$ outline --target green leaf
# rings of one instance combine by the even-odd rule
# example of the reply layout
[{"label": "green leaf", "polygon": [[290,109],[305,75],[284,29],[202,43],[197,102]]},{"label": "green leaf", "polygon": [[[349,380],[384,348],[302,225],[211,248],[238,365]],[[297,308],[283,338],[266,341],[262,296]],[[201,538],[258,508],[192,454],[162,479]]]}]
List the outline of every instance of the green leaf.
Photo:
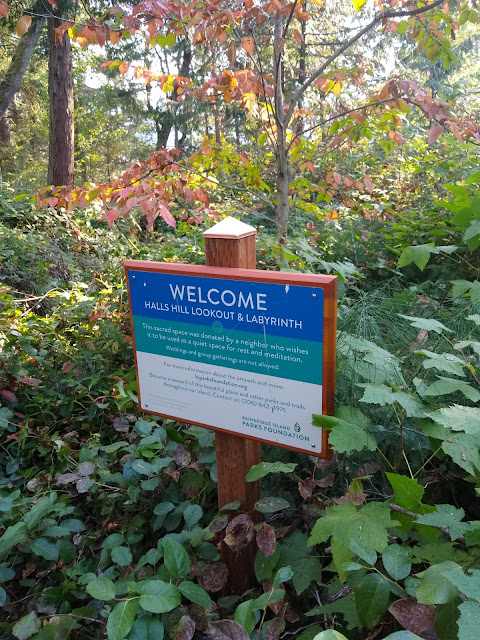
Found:
[{"label": "green leaf", "polygon": [[108,640],[122,640],[127,636],[131,629],[134,621],[135,615],[138,609],[138,599],[131,599],[119,602],[113,609],[109,615],[107,622],[107,632]]},{"label": "green leaf", "polygon": [[464,381],[451,378],[439,377],[437,381],[425,388],[422,388],[421,393],[422,397],[436,396],[459,392],[463,393],[467,398],[473,402],[480,402],[480,392],[473,388],[471,385]]},{"label": "green leaf", "polygon": [[147,475],[153,472],[153,468],[151,464],[142,459],[136,459],[132,461],[131,466],[133,470],[140,474]]},{"label": "green leaf", "polygon": [[19,640],[25,640],[29,638],[36,633],[40,631],[41,627],[41,622],[37,615],[37,613],[33,611],[23,617],[13,626],[12,631],[13,636]]},{"label": "green leaf", "polygon": [[382,561],[385,569],[393,580],[397,581],[406,578],[410,573],[412,564],[410,560],[410,553],[408,548],[402,547],[396,544],[391,544],[384,552],[382,556]]},{"label": "green leaf", "polygon": [[53,492],[40,500],[32,506],[30,510],[23,518],[24,522],[30,530],[34,529],[46,515],[50,513],[55,507],[55,503],[57,495],[56,492]]},{"label": "green leaf", "polygon": [[6,567],[0,567],[0,583],[4,583],[11,580],[15,577],[15,572],[13,569]]},{"label": "green leaf", "polygon": [[184,511],[183,515],[185,522],[188,527],[192,527],[199,522],[203,515],[203,510],[201,506],[196,504],[192,504],[187,506]]},{"label": "green leaf", "polygon": [[326,542],[331,536],[331,544],[333,560],[341,579],[345,577],[341,569],[343,563],[351,561],[355,555],[350,548],[351,540],[360,541],[381,554],[388,546],[388,529],[394,524],[391,519],[389,505],[386,503],[372,502],[359,509],[351,502],[327,508],[324,516],[318,519],[312,530],[309,540],[310,545]]},{"label": "green leaf", "polygon": [[353,538],[349,543],[349,547],[352,552],[366,563],[371,566],[375,565],[377,561],[377,555],[375,551],[370,547],[364,541],[360,539]]},{"label": "green leaf", "polygon": [[172,584],[166,583],[160,580],[145,581],[142,587],[137,586],[137,591],[142,594],[140,598],[140,606],[146,611],[159,614],[168,612],[176,608],[181,603],[181,592]]},{"label": "green leaf", "polygon": [[34,540],[30,546],[31,551],[37,555],[47,560],[53,561],[57,561],[59,558],[59,550],[56,544],[51,542],[44,538],[38,538]]},{"label": "green leaf", "polygon": [[395,632],[386,636],[384,640],[423,640],[421,637],[406,630]]},{"label": "green leaf", "polygon": [[480,570],[472,569],[468,576],[458,570],[450,571],[445,571],[443,574],[456,588],[468,598],[476,601],[480,604]]},{"label": "green leaf", "polygon": [[[287,536],[277,548],[273,558],[279,558],[278,563],[275,559],[275,565],[292,567],[293,573],[292,581],[297,595],[303,593],[310,585],[313,582],[321,583],[322,575],[322,566],[318,558],[312,555],[312,549],[308,545],[308,540],[307,535],[295,529],[292,533]],[[271,578],[271,573],[258,579]]]},{"label": "green leaf", "polygon": [[430,566],[424,573],[417,591],[417,599],[420,604],[444,604],[456,597],[458,593],[458,589],[452,584],[451,579],[447,579],[443,573],[456,570],[461,571],[461,567],[456,563],[449,560],[444,562]]},{"label": "green leaf", "polygon": [[406,32],[408,28],[408,24],[407,21],[403,20],[399,22],[398,21],[397,29],[397,33],[401,34],[400,35]]},{"label": "green leaf", "polygon": [[[377,445],[375,439],[366,429],[368,425],[368,421],[361,412],[350,407],[341,407],[336,411],[337,417],[316,414],[312,415],[313,425],[332,430],[329,436],[329,444],[339,453],[354,451],[359,451],[365,449],[372,451],[376,450]],[[348,416],[352,421],[342,418]],[[346,412],[351,409],[349,413]]]},{"label": "green leaf", "polygon": [[135,427],[134,427],[137,433],[142,436],[147,436],[151,434],[154,425],[152,423],[145,421],[147,420],[140,419],[135,423]]},{"label": "green leaf", "polygon": [[4,588],[0,586],[0,607],[3,607],[5,604],[7,600],[7,593]]},{"label": "green leaf", "polygon": [[416,264],[422,272],[430,258],[432,251],[432,247],[429,245],[418,245],[414,246],[408,246],[401,254],[397,264],[398,268],[401,268],[412,263]]},{"label": "green leaf", "polygon": [[347,639],[344,635],[339,632],[335,630],[329,629],[330,630],[323,631],[318,634],[314,636],[313,640],[347,640]]},{"label": "green leaf", "polygon": [[211,599],[208,593],[200,586],[189,581],[183,581],[177,586],[182,595],[192,602],[206,609],[211,609]]},{"label": "green leaf", "polygon": [[458,620],[460,613],[458,608],[462,601],[460,598],[456,598],[443,605],[436,605],[435,609],[435,628],[437,632],[439,640],[450,640],[453,638],[458,638]]},{"label": "green leaf", "polygon": [[463,509],[459,509],[447,504],[438,504],[436,507],[437,511],[432,513],[426,514],[417,519],[416,523],[432,526],[447,528],[450,536],[453,541],[464,535],[467,528],[468,524],[461,521],[465,514]]},{"label": "green leaf", "polygon": [[463,238],[467,245],[470,250],[473,251],[480,246],[480,220],[473,220],[470,224],[465,233]]},{"label": "green leaf", "polygon": [[27,537],[27,532],[25,522],[17,522],[17,523],[7,528],[0,539],[0,561],[6,557],[14,545],[26,542]]},{"label": "green leaf", "polygon": [[389,602],[390,590],[389,583],[379,575],[375,573],[371,573],[364,577],[354,588],[356,606],[359,619],[362,625],[370,629],[374,627],[383,617],[388,608]]},{"label": "green leaf", "polygon": [[404,408],[408,417],[423,417],[424,413],[420,404],[413,396],[402,391],[396,392],[392,388],[382,384],[358,383],[358,386],[365,388],[364,396],[359,401],[372,404],[377,404],[381,406],[390,405],[397,403]]},{"label": "green leaf", "polygon": [[86,589],[87,593],[94,598],[99,600],[106,601],[114,599],[116,595],[115,585],[111,579],[105,578],[96,578],[87,584]]},{"label": "green leaf", "polygon": [[386,475],[394,491],[394,500],[401,506],[409,510],[415,511],[420,504],[424,494],[424,488],[419,484],[417,480],[412,479],[407,476],[387,472]]},{"label": "green leaf", "polygon": [[250,636],[253,631],[255,627],[256,623],[253,606],[254,602],[253,598],[243,602],[236,607],[235,613],[234,620],[244,628]]},{"label": "green leaf", "polygon": [[275,589],[263,594],[254,600],[253,607],[254,610],[264,610],[268,605],[273,604],[281,599],[285,596],[285,591],[282,589]]},{"label": "green leaf", "polygon": [[130,565],[133,559],[132,554],[129,548],[125,546],[119,546],[112,549],[111,554],[112,561],[120,566],[124,567]]},{"label": "green leaf", "polygon": [[412,326],[419,329],[429,331],[433,331],[439,334],[441,334],[443,331],[450,332],[452,331],[440,322],[434,319],[430,319],[419,317],[408,316],[401,314],[397,314],[401,317],[409,321]]},{"label": "green leaf", "polygon": [[293,576],[294,572],[291,567],[280,567],[277,571],[273,580],[273,587],[275,588],[291,579]]},{"label": "green leaf", "polygon": [[171,502],[161,502],[154,507],[153,514],[159,516],[166,515],[175,509],[175,505]]},{"label": "green leaf", "polygon": [[458,636],[458,640],[477,640],[480,626],[480,608],[476,602],[465,602],[459,605],[460,616],[458,620],[458,627],[459,631]]},{"label": "green leaf", "polygon": [[434,368],[440,371],[444,371],[461,377],[465,377],[464,368],[468,365],[463,360],[452,354],[446,353],[438,354],[425,350],[420,350],[415,352],[428,357],[423,363],[423,367],[428,370],[429,369]]},{"label": "green leaf", "polygon": [[353,593],[332,602],[322,606],[317,606],[310,610],[305,615],[308,617],[334,613],[342,615],[348,629],[355,629],[360,626],[360,622],[359,622]]},{"label": "green leaf", "polygon": [[436,422],[455,431],[463,431],[468,434],[477,435],[480,433],[480,408],[468,407],[461,405],[455,404],[452,406],[441,409],[429,415]]},{"label": "green leaf", "polygon": [[282,510],[290,508],[290,504],[285,499],[271,496],[269,497],[262,498],[255,503],[255,509],[261,513],[273,513]]},{"label": "green leaf", "polygon": [[172,578],[176,579],[185,577],[189,573],[191,565],[189,555],[183,546],[176,540],[172,538],[168,538],[163,542],[164,556],[164,562]]},{"label": "green leaf", "polygon": [[446,431],[445,435],[445,439],[442,445],[442,449],[456,464],[469,473],[474,474],[480,471],[480,440],[479,435],[469,435],[462,432],[456,432]]},{"label": "green leaf", "polygon": [[295,463],[269,462],[262,462],[251,467],[245,477],[245,482],[251,482],[256,481],[272,473],[290,473],[294,471],[297,465]]}]

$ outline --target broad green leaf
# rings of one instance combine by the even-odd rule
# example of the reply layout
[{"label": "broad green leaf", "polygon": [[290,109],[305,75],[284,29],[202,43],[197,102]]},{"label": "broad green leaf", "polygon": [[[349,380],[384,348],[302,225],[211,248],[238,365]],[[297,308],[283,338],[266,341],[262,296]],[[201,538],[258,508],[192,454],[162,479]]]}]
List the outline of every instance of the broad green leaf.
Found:
[{"label": "broad green leaf", "polygon": [[432,252],[432,247],[428,245],[416,245],[414,246],[408,246],[401,254],[397,264],[398,268],[401,268],[410,264],[413,263],[423,271],[429,260]]},{"label": "broad green leaf", "polygon": [[272,513],[286,509],[290,508],[290,504],[285,499],[277,497],[271,496],[269,497],[262,498],[255,503],[255,509],[261,513]]},{"label": "broad green leaf", "polygon": [[171,502],[161,502],[155,506],[153,511],[154,515],[160,516],[162,515],[166,515],[175,509],[175,505]]},{"label": "broad green leaf", "polygon": [[452,281],[452,292],[451,294],[453,299],[459,298],[469,291],[472,285],[472,282],[463,279],[461,280],[456,280]]},{"label": "broad green leaf", "polygon": [[406,630],[395,632],[386,636],[384,640],[423,640],[421,637],[411,632]]},{"label": "broad green leaf", "polygon": [[403,20],[399,22],[397,26],[397,33],[402,34],[406,32],[408,28],[408,24],[407,21]]},{"label": "broad green leaf", "polygon": [[107,632],[108,640],[123,640],[129,633],[132,627],[136,613],[138,609],[138,599],[132,599],[128,600],[124,600],[115,605],[115,606],[109,615],[107,622]]},{"label": "broad green leaf", "polygon": [[401,314],[397,314],[401,317],[409,321],[412,326],[419,329],[429,331],[433,331],[440,334],[445,331],[450,332],[452,331],[440,322],[434,319],[429,319],[420,317],[408,316]]},{"label": "broad green leaf", "polygon": [[480,402],[480,392],[472,387],[471,385],[464,381],[451,378],[439,377],[437,381],[427,387],[421,389],[421,393],[422,397],[445,395],[458,392],[462,393],[472,402]]},{"label": "broad green leaf", "polygon": [[361,580],[354,588],[356,606],[359,619],[362,625],[369,629],[372,628],[382,619],[388,608],[389,602],[390,590],[389,583],[379,575],[375,573],[370,573]]},{"label": "broad green leaf", "polygon": [[25,523],[21,521],[7,528],[0,539],[0,561],[6,557],[14,545],[26,542],[27,537],[27,531]]},{"label": "broad green leaf", "polygon": [[446,561],[429,567],[424,573],[417,591],[417,599],[420,604],[444,604],[456,597],[458,593],[458,589],[452,584],[451,579],[447,579],[444,574],[447,572],[456,570],[461,572],[461,568],[457,563],[450,561]]},{"label": "broad green leaf", "polygon": [[[314,582],[321,583],[322,577],[322,566],[319,559],[312,552],[312,548],[308,546],[308,539],[305,533],[295,530],[283,540],[281,545],[277,545],[277,550],[272,558],[277,558],[279,563],[275,560],[275,566],[287,566],[292,568],[293,572],[292,580],[297,596],[302,593]],[[271,573],[266,577],[269,579],[273,578]]]},{"label": "broad green leaf", "polygon": [[121,545],[124,541],[123,536],[119,533],[110,534],[103,542],[101,546],[105,549],[110,550]]},{"label": "broad green leaf", "polygon": [[[377,445],[374,437],[365,429],[365,419],[357,422],[350,422],[338,417],[314,414],[312,417],[314,425],[327,429],[331,429],[329,436],[329,444],[339,453],[354,451],[359,451],[365,449],[372,451],[376,450]],[[356,412],[364,418],[360,411]]]},{"label": "broad green leaf", "polygon": [[377,558],[377,553],[360,539],[353,538],[350,542],[349,545],[350,550],[357,556],[369,565],[372,566],[376,564]]},{"label": "broad green leaf", "polygon": [[383,552],[382,561],[385,569],[392,579],[396,581],[406,578],[410,573],[412,564],[410,558],[410,554],[409,549],[396,544],[392,544]]},{"label": "broad green leaf", "polygon": [[296,463],[268,462],[262,462],[251,467],[245,477],[245,482],[251,482],[256,481],[272,473],[290,473],[294,471],[296,466]]},{"label": "broad green leaf", "polygon": [[456,588],[468,598],[476,601],[480,604],[480,571],[473,568],[468,576],[458,570],[450,571],[445,571],[443,574]]},{"label": "broad green leaf", "polygon": [[246,630],[250,636],[253,631],[256,625],[256,621],[253,608],[254,600],[250,599],[242,603],[237,606],[235,613],[234,620],[239,624]]},{"label": "broad green leaf", "polygon": [[34,529],[46,515],[50,513],[55,507],[55,503],[57,495],[55,491],[46,496],[33,505],[30,510],[23,518],[24,522],[30,530]]},{"label": "broad green leaf", "polygon": [[452,406],[441,409],[429,415],[436,422],[455,431],[463,431],[468,434],[477,435],[480,433],[480,409],[478,408],[455,404]]},{"label": "broad green leaf", "polygon": [[129,548],[125,546],[118,546],[113,548],[111,552],[111,557],[113,562],[123,567],[127,566],[132,563],[133,559],[132,554]]},{"label": "broad green leaf", "polygon": [[147,475],[153,472],[153,468],[151,464],[142,459],[136,459],[132,461],[131,466],[133,470],[140,474]]},{"label": "broad green leaf", "polygon": [[191,527],[198,523],[202,517],[203,513],[203,510],[201,506],[196,504],[192,504],[187,506],[183,513],[183,515],[185,522],[188,527]]},{"label": "broad green leaf", "polygon": [[176,540],[172,538],[168,538],[163,542],[164,557],[164,561],[171,577],[175,579],[187,576],[190,570],[191,565],[189,555],[183,546]]},{"label": "broad green leaf", "polygon": [[440,371],[444,371],[461,377],[465,377],[464,369],[467,365],[464,360],[452,354],[444,353],[439,354],[425,350],[420,350],[415,353],[427,356],[427,359],[423,361],[423,367],[428,370],[434,368]]},{"label": "broad green leaf", "polygon": [[37,613],[32,611],[17,622],[13,625],[12,632],[13,636],[19,640],[26,640],[32,636],[40,630],[41,626],[41,622],[37,615]]},{"label": "broad green leaf", "polygon": [[178,589],[181,593],[185,597],[192,602],[206,609],[211,609],[211,599],[209,595],[203,588],[196,584],[190,581],[183,581],[178,585]]},{"label": "broad green leaf", "polygon": [[480,246],[480,220],[473,220],[470,224],[465,233],[463,238],[467,245],[472,252]]},{"label": "broad green leaf", "polygon": [[401,506],[409,510],[416,511],[421,503],[424,493],[424,488],[416,480],[403,475],[387,472],[386,475],[394,491],[394,496],[393,500]]},{"label": "broad green leaf", "polygon": [[397,403],[404,408],[408,417],[423,417],[424,413],[420,404],[413,396],[402,391],[398,392],[383,384],[360,383],[357,385],[365,389],[364,395],[359,401],[371,404],[377,404],[381,406],[390,405]]},{"label": "broad green leaf", "polygon": [[34,540],[30,546],[31,551],[37,555],[47,560],[53,561],[57,561],[59,558],[59,549],[56,544],[51,542],[44,538],[38,538]]},{"label": "broad green leaf", "polygon": [[114,599],[116,595],[115,585],[111,579],[105,578],[96,578],[88,583],[85,589],[93,598],[100,600],[106,601]]},{"label": "broad green leaf", "polygon": [[11,580],[15,577],[15,571],[12,569],[8,567],[0,567],[0,583],[4,583]]},{"label": "broad green leaf", "polygon": [[7,600],[7,593],[4,588],[0,586],[0,607],[3,607],[5,604]]},{"label": "broad green leaf", "polygon": [[437,632],[439,640],[450,640],[453,638],[458,638],[458,620],[460,613],[459,608],[458,608],[462,601],[460,598],[456,598],[443,605],[436,605],[435,609],[435,628]]},{"label": "broad green leaf", "polygon": [[291,567],[280,567],[277,571],[274,577],[273,582],[273,587],[275,588],[291,579],[293,576],[294,572]]},{"label": "broad green leaf", "polygon": [[141,596],[140,601],[140,605],[143,609],[152,613],[164,613],[170,611],[178,606],[181,601],[181,593],[173,584],[167,583],[161,580],[148,580],[137,583],[136,590]]},{"label": "broad green leaf", "polygon": [[465,514],[463,509],[459,509],[447,504],[438,504],[436,507],[436,512],[431,513],[420,516],[416,522],[419,524],[423,524],[431,526],[442,527],[447,529],[452,540],[456,540],[464,534],[467,528],[467,523],[461,521]]},{"label": "broad green leaf", "polygon": [[464,602],[458,606],[460,614],[458,621],[458,640],[477,640],[480,627],[480,608],[477,603],[469,601],[470,602]]},{"label": "broad green leaf", "polygon": [[346,577],[341,570],[342,563],[352,561],[354,554],[349,547],[352,540],[361,541],[381,554],[388,546],[388,529],[395,524],[391,519],[388,503],[371,502],[359,509],[351,502],[327,508],[324,516],[318,519],[312,530],[309,540],[310,545],[326,542],[330,537],[334,563],[342,580]]}]

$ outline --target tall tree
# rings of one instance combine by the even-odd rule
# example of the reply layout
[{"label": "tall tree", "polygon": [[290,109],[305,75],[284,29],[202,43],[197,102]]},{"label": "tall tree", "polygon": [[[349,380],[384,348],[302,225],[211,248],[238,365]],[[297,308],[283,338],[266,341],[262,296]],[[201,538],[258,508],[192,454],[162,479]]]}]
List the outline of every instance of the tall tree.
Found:
[{"label": "tall tree", "polygon": [[[19,88],[33,53],[46,22],[45,7],[43,0],[38,0],[17,23],[17,33],[22,34],[17,45],[8,68],[4,76],[0,81],[0,119],[4,116],[15,94]],[[0,11],[0,15],[7,16],[9,11],[5,4],[5,11]]]},{"label": "tall tree", "polygon": [[48,23],[49,59],[49,89],[50,111],[49,140],[49,161],[47,182],[51,185],[73,185],[74,177],[74,108],[72,58],[70,39],[67,30],[60,35],[54,30],[62,24],[61,10],[56,9],[52,18]]}]

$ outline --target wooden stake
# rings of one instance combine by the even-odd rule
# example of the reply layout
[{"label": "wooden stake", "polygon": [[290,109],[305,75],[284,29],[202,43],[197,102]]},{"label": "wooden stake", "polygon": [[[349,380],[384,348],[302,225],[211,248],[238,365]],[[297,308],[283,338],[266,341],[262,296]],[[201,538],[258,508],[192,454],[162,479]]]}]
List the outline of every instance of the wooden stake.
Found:
[{"label": "wooden stake", "polygon": [[[226,504],[239,500],[241,504],[240,510],[250,512],[253,519],[258,521],[258,514],[254,510],[255,502],[260,498],[260,486],[259,482],[245,483],[245,476],[250,467],[260,462],[260,443],[232,434],[217,432],[215,436],[216,449],[218,498],[220,508]],[[256,269],[255,229],[233,218],[227,218],[203,234],[205,240],[206,260],[207,266],[249,269]],[[256,550],[253,540],[245,549],[237,554],[222,542],[221,559],[229,569],[229,583],[226,589],[231,593],[242,593],[255,584],[254,561]]]}]

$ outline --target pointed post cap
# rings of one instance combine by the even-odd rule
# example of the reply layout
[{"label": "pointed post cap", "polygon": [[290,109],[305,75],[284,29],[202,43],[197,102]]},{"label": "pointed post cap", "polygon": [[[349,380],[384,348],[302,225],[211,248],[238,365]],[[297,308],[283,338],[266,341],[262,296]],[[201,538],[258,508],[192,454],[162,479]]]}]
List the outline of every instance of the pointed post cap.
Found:
[{"label": "pointed post cap", "polygon": [[202,235],[206,238],[240,239],[248,236],[256,234],[256,229],[253,227],[232,217],[228,217],[223,220],[204,232]]}]

